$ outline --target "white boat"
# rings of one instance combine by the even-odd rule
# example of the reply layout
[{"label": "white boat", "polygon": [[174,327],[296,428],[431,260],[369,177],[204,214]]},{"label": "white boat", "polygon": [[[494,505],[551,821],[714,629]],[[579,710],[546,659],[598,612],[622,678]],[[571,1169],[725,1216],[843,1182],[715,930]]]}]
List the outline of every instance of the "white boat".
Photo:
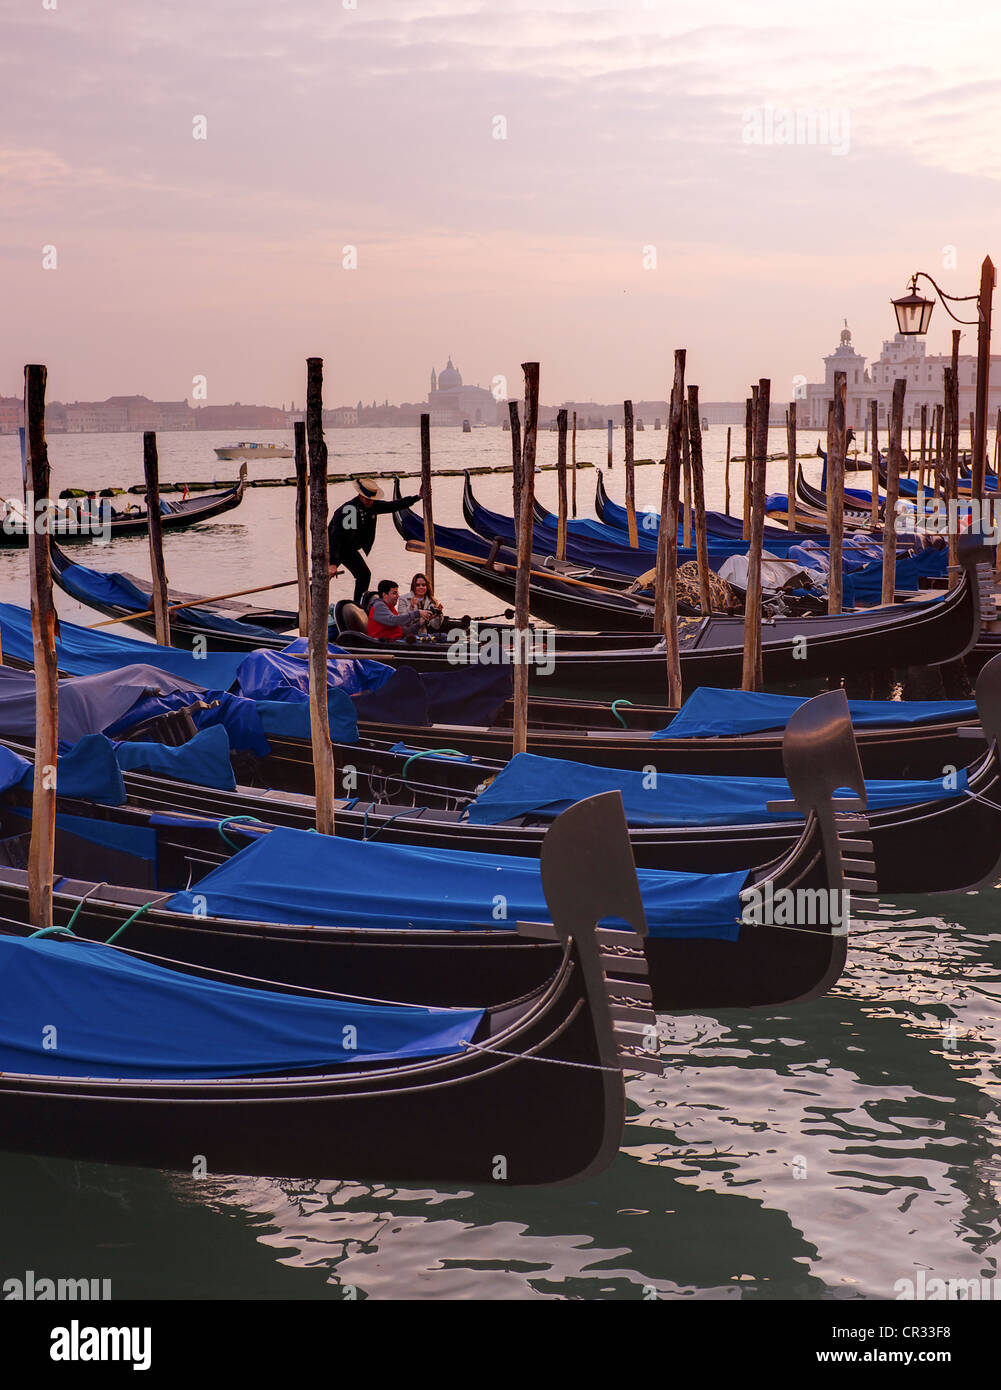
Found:
[{"label": "white boat", "polygon": [[216,457],[221,460],[244,459],[282,458],[293,458],[293,450],[285,445],[270,443],[245,442],[232,445],[215,448]]}]

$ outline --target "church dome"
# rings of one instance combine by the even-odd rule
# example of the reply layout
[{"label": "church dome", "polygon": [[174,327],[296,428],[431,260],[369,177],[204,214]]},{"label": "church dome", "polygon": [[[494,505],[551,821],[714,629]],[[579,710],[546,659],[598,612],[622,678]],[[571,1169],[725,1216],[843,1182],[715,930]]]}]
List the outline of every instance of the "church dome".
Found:
[{"label": "church dome", "polygon": [[842,346],[851,346],[852,342],[852,334],[845,320],[845,325],[840,335],[840,342]]},{"label": "church dome", "polygon": [[461,375],[454,367],[451,357],[449,357],[447,367],[441,371],[438,377],[438,388],[439,390],[462,386],[462,379]]}]

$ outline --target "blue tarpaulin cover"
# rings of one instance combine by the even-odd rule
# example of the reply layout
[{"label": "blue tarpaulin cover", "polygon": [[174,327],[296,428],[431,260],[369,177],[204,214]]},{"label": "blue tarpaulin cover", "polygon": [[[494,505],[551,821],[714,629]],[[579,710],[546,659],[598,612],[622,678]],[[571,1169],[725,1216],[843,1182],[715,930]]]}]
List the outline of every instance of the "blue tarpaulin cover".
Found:
[{"label": "blue tarpaulin cover", "polygon": [[[166,906],[174,911],[249,920],[346,927],[412,927],[422,929],[511,928],[517,920],[549,920],[538,859],[351,841],[279,827],[247,847],[188,890],[174,895]],[[651,935],[736,939],[741,909],[738,896],[748,877],[745,871],[713,875],[639,869],[638,877]]]},{"label": "blue tarpaulin cover", "polygon": [[[295,700],[309,693],[309,671],[306,639],[298,639],[281,651],[259,650],[245,656],[238,672],[239,692],[250,699]],[[379,689],[393,676],[394,668],[378,661],[359,658],[331,644],[327,670],[327,686],[351,696]]]},{"label": "blue tarpaulin cover", "polygon": [[[629,824],[638,826],[737,825],[801,819],[796,813],[768,813],[766,802],[792,799],[788,783],[782,778],[713,777],[678,774],[651,774],[598,767],[522,753],[515,756],[470,807],[469,821],[479,824],[499,824],[525,814],[555,816],[577,801],[607,790],[620,790]],[[867,781],[868,810],[905,806],[960,795],[966,790],[966,773],[959,771],[955,789],[938,779],[926,781]]]},{"label": "blue tarpaulin cover", "polygon": [[[198,700],[212,707],[201,710],[192,710],[192,718],[198,730],[222,724],[228,734],[230,747],[237,750],[248,750],[262,757],[270,752],[259,708],[254,701],[223,691],[204,691],[197,694]],[[192,706],[193,696],[189,693],[176,692],[164,695],[149,696],[130,709],[125,717],[108,726],[105,731],[111,738],[155,716]]]},{"label": "blue tarpaulin cover", "polygon": [[[810,697],[748,692],[699,686],[688,698],[669,726],[653,735],[654,739],[725,736],[764,731],[784,729],[793,712]],[[975,701],[926,701],[848,700],[852,724],[857,728],[878,727],[904,727],[936,722],[966,719],[977,716]]]},{"label": "blue tarpaulin cover", "polygon": [[[89,675],[116,670],[139,663],[153,666],[206,687],[229,689],[244,658],[244,653],[207,652],[203,655],[92,630],[62,621],[56,643],[59,670],[70,675]],[[30,664],[34,660],[30,614],[27,610],[16,605],[0,603],[0,638],[4,652]]]},{"label": "blue tarpaulin cover", "polygon": [[[130,665],[111,672],[59,681],[59,735],[61,740],[71,744],[86,735],[103,732],[119,721],[151,692],[166,694],[173,692],[201,692],[201,686],[144,663]],[[35,677],[33,671],[20,671],[0,665],[0,737],[33,737],[35,729]]]},{"label": "blue tarpaulin cover", "polygon": [[[156,829],[151,826],[135,825],[90,817],[71,815],[61,812],[56,814],[56,827],[94,844],[156,864],[158,857],[158,838]],[[10,811],[30,822],[32,818],[31,807],[11,807]]]},{"label": "blue tarpaulin cover", "polygon": [[142,771],[198,785],[234,791],[236,783],[230,757],[230,744],[225,728],[219,724],[200,731],[184,745],[170,746],[140,741],[123,741],[116,746],[116,757],[122,770]]},{"label": "blue tarpaulin cover", "polygon": [[[277,737],[294,738],[308,741],[312,737],[308,697],[295,700],[261,700],[256,703],[264,732]],[[328,716],[330,737],[333,742],[355,744],[358,740],[358,721],[354,703],[342,690],[328,690]]]},{"label": "blue tarpaulin cover", "polygon": [[[112,805],[123,805],[127,799],[124,783],[113,743],[102,734],[92,734],[85,737],[59,753],[56,765],[56,789],[59,796],[70,797]],[[34,767],[25,761],[25,768],[19,784],[26,791],[33,787]]]},{"label": "blue tarpaulin cover", "polygon": [[[80,565],[70,565],[61,572],[62,586],[74,597],[86,604],[92,604],[95,599],[100,612],[102,605],[119,607],[134,613],[147,612],[152,606],[152,597],[121,573],[97,571]],[[204,629],[209,636],[214,631],[271,639],[275,635],[271,629],[225,615],[209,607],[174,608],[174,617],[181,622]],[[169,512],[170,508],[161,502],[161,511]]]},{"label": "blue tarpaulin cover", "polygon": [[[5,1005],[0,1012],[0,1070],[15,1073],[107,1078],[191,1079],[263,1074],[370,1061],[436,1056],[456,1052],[473,1037],[483,1011],[415,1008],[397,1005],[364,1005],[252,989],[171,971],[103,945],[61,939],[0,937],[0,987]],[[55,1028],[56,1048],[42,1046],[49,1027]]]}]

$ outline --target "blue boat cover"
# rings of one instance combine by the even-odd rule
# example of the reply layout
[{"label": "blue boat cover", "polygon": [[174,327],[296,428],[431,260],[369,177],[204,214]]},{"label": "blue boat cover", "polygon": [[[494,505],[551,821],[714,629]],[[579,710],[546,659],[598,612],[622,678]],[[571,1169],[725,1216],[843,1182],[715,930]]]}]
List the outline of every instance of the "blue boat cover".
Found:
[{"label": "blue boat cover", "polygon": [[0,745],[0,794],[1,794],[20,784],[26,773],[32,770],[31,765],[26,759],[4,745]]},{"label": "blue boat cover", "polygon": [[219,724],[201,730],[184,745],[169,746],[151,742],[124,741],[117,744],[116,755],[120,768],[127,771],[141,771],[198,785],[235,791],[236,783],[230,757],[230,744],[225,728]]},{"label": "blue boat cover", "polygon": [[[87,841],[156,865],[158,857],[158,838],[156,830],[150,826],[136,825],[102,819],[72,815],[60,812],[56,816],[56,830],[63,830]],[[11,807],[10,812],[30,822],[32,818],[32,810],[28,807]]]},{"label": "blue boat cover", "polygon": [[[74,564],[65,568],[60,575],[62,586],[79,602],[98,606],[116,606],[133,613],[146,612],[152,605],[152,598],[123,574],[116,572],[105,572]],[[269,639],[274,638],[274,632],[270,629],[227,616],[210,608],[174,608],[174,617],[188,625],[202,628],[209,636],[213,631]],[[169,508],[161,502],[161,511],[169,512]]]},{"label": "blue boat cover", "polygon": [[[198,693],[199,700],[213,707],[192,711],[193,722],[198,730],[221,724],[228,734],[230,748],[237,750],[248,750],[264,758],[270,751],[258,705],[253,701],[226,691],[206,691]],[[163,695],[151,695],[137,704],[121,719],[106,728],[105,732],[112,738],[150,718],[172,711],[189,707],[192,703],[192,694],[177,692]]]},{"label": "blue boat cover", "polygon": [[[309,693],[308,645],[305,639],[298,639],[281,651],[259,650],[245,656],[238,671],[239,693],[251,699],[281,700],[290,699],[294,701]],[[350,696],[377,690],[392,677],[394,668],[378,661],[359,658],[337,646],[330,645],[327,669],[327,689],[340,690]]]},{"label": "blue boat cover", "polygon": [[[124,783],[113,743],[101,733],[84,736],[72,746],[61,745],[56,765],[56,789],[59,796],[70,797],[112,805],[123,805],[127,798]],[[25,762],[25,769],[19,783],[23,790],[33,789],[34,769],[32,764]]]},{"label": "blue boat cover", "polygon": [[[525,814],[554,817],[577,801],[607,790],[620,790],[630,826],[743,825],[802,819],[795,813],[771,813],[766,810],[766,802],[792,799],[788,783],[782,778],[717,777],[616,770],[521,753],[516,755],[469,808],[469,821],[480,825],[500,824]],[[966,791],[966,773],[956,773],[957,787],[938,779],[923,781],[867,781],[868,810],[907,806],[960,795]]]},{"label": "blue boat cover", "polygon": [[[245,848],[188,890],[174,895],[166,906],[173,911],[246,920],[345,927],[409,927],[417,929],[511,929],[517,920],[549,920],[538,859],[353,841],[279,827]],[[739,893],[747,878],[747,871],[713,875],[639,869],[638,878],[651,936],[736,939],[740,912]]]},{"label": "blue boat cover", "polygon": [[0,1071],[33,1075],[162,1080],[224,1078],[450,1054],[472,1039],[483,1010],[418,1008],[401,1005],[366,1005],[253,989],[172,971],[101,944],[61,939],[0,937]]},{"label": "blue boat cover", "polygon": [[[259,700],[256,705],[265,733],[277,737],[294,738],[308,741],[311,737],[311,726],[308,696],[295,700]],[[335,743],[354,743],[358,742],[358,720],[354,702],[342,690],[328,690],[328,717],[330,738]]]},{"label": "blue boat cover", "polygon": [[[137,664],[112,672],[59,681],[59,738],[70,745],[88,734],[104,732],[117,723],[152,691],[162,694],[181,691],[200,692],[201,686],[144,664]],[[35,729],[35,677],[33,671],[20,671],[0,665],[0,737],[33,737]]]},{"label": "blue boat cover", "polygon": [[[789,718],[810,697],[748,692],[699,686],[688,698],[669,726],[653,735],[653,739],[698,738],[728,736],[785,728]],[[906,727],[942,721],[968,719],[976,716],[975,701],[926,701],[848,700],[851,719],[855,728]]]},{"label": "blue boat cover", "polygon": [[[151,665],[204,687],[229,689],[244,658],[244,653],[206,652],[202,654],[130,639],[104,631],[92,630],[62,621],[56,643],[59,670],[70,675],[87,675],[115,671],[137,663]],[[30,664],[34,660],[30,613],[20,606],[0,602],[0,639],[4,653]]]}]

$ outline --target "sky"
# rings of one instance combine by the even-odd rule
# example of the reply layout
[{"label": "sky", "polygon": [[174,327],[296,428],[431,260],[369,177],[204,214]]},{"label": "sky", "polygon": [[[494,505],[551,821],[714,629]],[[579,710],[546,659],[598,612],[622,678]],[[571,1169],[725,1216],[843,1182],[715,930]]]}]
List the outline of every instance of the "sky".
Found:
[{"label": "sky", "polygon": [[[1001,11],[992,1],[808,4],[768,0],[285,0],[0,0],[0,394],[20,394],[24,362],[47,363],[50,398],[72,400],[138,392],[159,399],[192,398],[199,377],[208,403],[302,401],[307,355],[325,358],[325,404],[420,400],[450,354],[468,383],[502,382],[520,395],[522,360],[540,361],[543,401],[664,398],[676,346],[688,348],[688,377],[707,399],[744,399],[750,382],[770,376],[773,399],[791,395],[796,374],[816,381],[847,317],[858,350],[872,358],[895,327],[889,302],[921,268],[953,294],[974,293],[1001,207],[1001,86],[996,77]],[[934,313],[928,351],[948,351],[950,323],[940,308]]]}]

